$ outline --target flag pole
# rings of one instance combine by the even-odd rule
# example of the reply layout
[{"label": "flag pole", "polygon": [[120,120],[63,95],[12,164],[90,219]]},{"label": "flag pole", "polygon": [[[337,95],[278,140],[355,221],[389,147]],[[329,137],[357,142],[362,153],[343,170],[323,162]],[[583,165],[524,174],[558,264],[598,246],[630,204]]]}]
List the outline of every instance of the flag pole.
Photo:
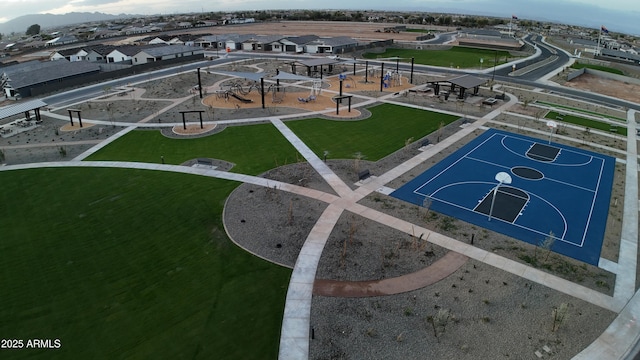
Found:
[{"label": "flag pole", "polygon": [[596,54],[595,54],[596,56],[599,55],[600,51],[600,45],[602,29],[602,25],[599,30],[599,33],[597,47]]}]

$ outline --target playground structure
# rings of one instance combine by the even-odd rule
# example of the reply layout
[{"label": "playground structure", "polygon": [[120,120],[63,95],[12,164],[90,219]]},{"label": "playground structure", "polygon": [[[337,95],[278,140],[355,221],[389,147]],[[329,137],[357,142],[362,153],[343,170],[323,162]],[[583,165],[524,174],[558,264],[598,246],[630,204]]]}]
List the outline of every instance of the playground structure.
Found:
[{"label": "playground structure", "polygon": [[[364,83],[370,82],[370,79],[379,79],[382,77],[383,88],[389,88],[394,87],[403,86],[402,79],[402,75],[400,71],[394,70],[390,70],[383,74],[382,72],[382,68],[374,67],[375,68],[368,69],[363,80],[363,84]],[[380,83],[376,81],[374,82]]]},{"label": "playground structure", "polygon": [[261,92],[260,88],[255,82],[250,84],[245,88],[240,81],[232,81],[227,85],[228,87],[228,91],[229,91],[236,94],[237,95],[248,95],[255,87],[255,90],[259,93]]},{"label": "playground structure", "polygon": [[322,79],[313,79],[311,91],[310,96],[318,96],[321,94],[322,90]]},{"label": "playground structure", "polygon": [[243,103],[251,103],[254,101],[253,100],[245,98],[230,90],[222,90],[216,92],[216,97],[219,99],[224,99],[226,103],[227,100],[228,102],[229,97],[232,97],[238,100]]},{"label": "playground structure", "polygon": [[352,78],[350,77],[346,74],[340,74],[339,76],[339,80],[344,82],[346,88],[356,88],[356,81]]},{"label": "playground structure", "polygon": [[400,72],[398,71],[387,71],[383,78],[383,84],[384,88],[402,86],[402,77]]},{"label": "playground structure", "polygon": [[272,95],[272,103],[280,103],[285,99],[286,93],[286,89],[285,87],[278,84],[271,84],[267,89],[266,91],[267,95],[270,91]]},{"label": "playground structure", "polygon": [[[246,98],[242,95],[249,95],[254,89],[257,93],[262,95],[262,88],[256,83],[252,83],[247,86],[243,86],[241,82],[233,81],[228,84],[228,89],[216,92],[217,99],[225,99],[225,101],[232,97],[244,103],[249,103],[254,101]],[[280,103],[285,99],[286,93],[286,87],[279,84],[271,84],[265,90],[265,94],[272,93],[272,103]]]}]

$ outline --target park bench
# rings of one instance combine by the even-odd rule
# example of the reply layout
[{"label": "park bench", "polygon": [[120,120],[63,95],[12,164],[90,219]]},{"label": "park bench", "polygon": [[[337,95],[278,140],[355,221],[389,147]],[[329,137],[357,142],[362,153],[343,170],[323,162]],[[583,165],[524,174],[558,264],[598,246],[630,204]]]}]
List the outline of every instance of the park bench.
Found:
[{"label": "park bench", "polygon": [[367,169],[360,171],[358,174],[359,180],[362,181],[370,177],[371,175],[370,170],[368,169]]}]

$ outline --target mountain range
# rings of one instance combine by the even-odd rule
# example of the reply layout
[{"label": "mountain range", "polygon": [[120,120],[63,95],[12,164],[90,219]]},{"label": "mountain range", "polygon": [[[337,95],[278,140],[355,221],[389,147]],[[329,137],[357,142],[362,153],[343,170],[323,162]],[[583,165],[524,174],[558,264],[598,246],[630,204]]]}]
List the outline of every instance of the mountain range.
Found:
[{"label": "mountain range", "polygon": [[0,24],[0,33],[5,34],[10,34],[14,32],[17,34],[24,34],[30,25],[36,24],[40,25],[42,29],[53,28],[66,25],[102,21],[108,21],[125,18],[138,17],[135,15],[130,15],[126,14],[114,15],[96,12],[92,13],[86,12],[74,12],[61,15],[47,14],[33,14],[21,16]]}]

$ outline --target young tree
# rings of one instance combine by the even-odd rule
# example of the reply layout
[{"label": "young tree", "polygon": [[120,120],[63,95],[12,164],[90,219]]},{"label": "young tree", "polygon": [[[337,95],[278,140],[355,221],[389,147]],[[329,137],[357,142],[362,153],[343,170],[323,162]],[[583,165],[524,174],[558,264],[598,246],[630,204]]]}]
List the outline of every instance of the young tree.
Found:
[{"label": "young tree", "polygon": [[553,332],[557,331],[560,325],[567,319],[568,315],[568,304],[566,303],[561,303],[558,307],[553,309],[552,314],[553,318],[552,331]]},{"label": "young tree", "polygon": [[548,237],[547,236],[543,242],[542,241],[541,247],[547,251],[545,258],[545,262],[547,261],[551,252],[551,250],[555,241],[555,236],[553,232],[554,231],[550,231]]},{"label": "young tree", "polygon": [[36,24],[32,24],[34,25],[29,26],[25,34],[28,35],[35,35],[39,34],[41,29],[40,25]]}]

